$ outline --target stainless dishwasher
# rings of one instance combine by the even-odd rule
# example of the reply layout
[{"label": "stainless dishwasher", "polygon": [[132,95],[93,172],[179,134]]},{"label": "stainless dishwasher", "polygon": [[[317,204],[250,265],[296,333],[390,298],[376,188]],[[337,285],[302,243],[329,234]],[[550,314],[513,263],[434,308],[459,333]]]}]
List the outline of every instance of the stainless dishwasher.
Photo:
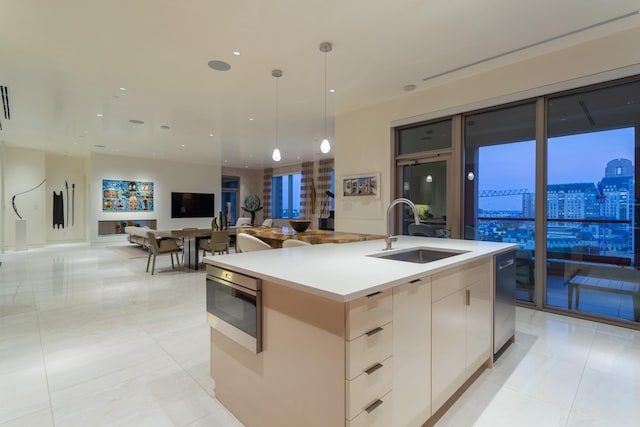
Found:
[{"label": "stainless dishwasher", "polygon": [[494,260],[495,270],[494,278],[495,282],[494,303],[494,360],[498,358],[502,353],[515,338],[515,304],[516,294],[515,261],[516,254],[515,249],[498,255],[496,255]]}]

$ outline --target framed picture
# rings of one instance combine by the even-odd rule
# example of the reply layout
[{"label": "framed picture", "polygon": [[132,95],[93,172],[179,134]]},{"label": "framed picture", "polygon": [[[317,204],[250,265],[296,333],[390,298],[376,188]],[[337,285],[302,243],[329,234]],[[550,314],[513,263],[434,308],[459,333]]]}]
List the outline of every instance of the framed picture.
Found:
[{"label": "framed picture", "polygon": [[356,175],[346,176],[342,178],[343,192],[343,197],[366,197],[379,198],[380,194],[379,184],[380,182],[380,175],[379,171],[374,173],[369,173]]},{"label": "framed picture", "polygon": [[120,180],[103,180],[102,193],[102,211],[153,211],[154,207],[154,186],[153,182],[128,181]]}]

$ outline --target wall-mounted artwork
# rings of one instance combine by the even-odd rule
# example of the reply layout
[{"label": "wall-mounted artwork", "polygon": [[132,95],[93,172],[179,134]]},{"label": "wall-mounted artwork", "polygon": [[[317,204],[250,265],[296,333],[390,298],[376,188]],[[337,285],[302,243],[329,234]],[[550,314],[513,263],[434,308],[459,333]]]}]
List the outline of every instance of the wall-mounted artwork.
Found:
[{"label": "wall-mounted artwork", "polygon": [[349,176],[342,177],[343,189],[343,197],[362,196],[366,196],[375,198],[379,198],[380,193],[379,191],[380,173],[369,173],[367,174]]},{"label": "wall-mounted artwork", "polygon": [[153,182],[128,181],[120,180],[103,180],[103,191],[102,211],[153,211],[154,205],[154,186]]}]

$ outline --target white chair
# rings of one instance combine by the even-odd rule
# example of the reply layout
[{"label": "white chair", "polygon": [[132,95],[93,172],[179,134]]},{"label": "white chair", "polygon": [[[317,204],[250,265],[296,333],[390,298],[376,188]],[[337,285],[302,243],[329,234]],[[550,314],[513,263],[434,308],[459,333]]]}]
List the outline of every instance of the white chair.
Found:
[{"label": "white chair", "polygon": [[311,246],[311,244],[307,242],[299,240],[293,239],[288,239],[283,242],[282,247],[285,248],[301,246]]},{"label": "white chair", "polygon": [[236,252],[247,252],[265,250],[272,249],[272,247],[263,241],[255,237],[245,233],[239,233],[236,238]]},{"label": "white chair", "polygon": [[251,224],[251,219],[246,217],[239,217],[236,222],[235,226],[237,227],[246,226],[250,226]]},{"label": "white chair", "polygon": [[273,220],[270,218],[263,220],[262,227],[264,227],[271,228],[273,225]]}]

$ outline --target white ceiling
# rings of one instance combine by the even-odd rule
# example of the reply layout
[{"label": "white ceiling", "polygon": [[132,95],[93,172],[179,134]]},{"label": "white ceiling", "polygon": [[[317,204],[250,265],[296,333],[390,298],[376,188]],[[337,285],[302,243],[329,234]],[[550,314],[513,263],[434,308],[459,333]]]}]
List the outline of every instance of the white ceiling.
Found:
[{"label": "white ceiling", "polygon": [[[322,41],[331,41],[335,48],[327,55],[328,87],[337,91],[327,96],[328,134],[333,137],[333,116],[407,94],[402,87],[414,83],[419,90],[483,70],[640,25],[638,0],[373,0],[106,0],[0,0],[0,85],[9,86],[11,119],[6,121],[0,113],[0,140],[8,144],[80,156],[95,152],[254,168],[272,166],[271,153],[276,144],[275,127],[276,79],[271,76],[272,69],[282,69],[284,74],[279,80],[279,144],[285,164],[320,158],[319,145],[324,135],[324,55],[318,48]],[[214,71],[206,65],[211,60],[227,61],[232,68],[227,72]],[[144,120],[144,125],[131,124],[130,119]]]}]

